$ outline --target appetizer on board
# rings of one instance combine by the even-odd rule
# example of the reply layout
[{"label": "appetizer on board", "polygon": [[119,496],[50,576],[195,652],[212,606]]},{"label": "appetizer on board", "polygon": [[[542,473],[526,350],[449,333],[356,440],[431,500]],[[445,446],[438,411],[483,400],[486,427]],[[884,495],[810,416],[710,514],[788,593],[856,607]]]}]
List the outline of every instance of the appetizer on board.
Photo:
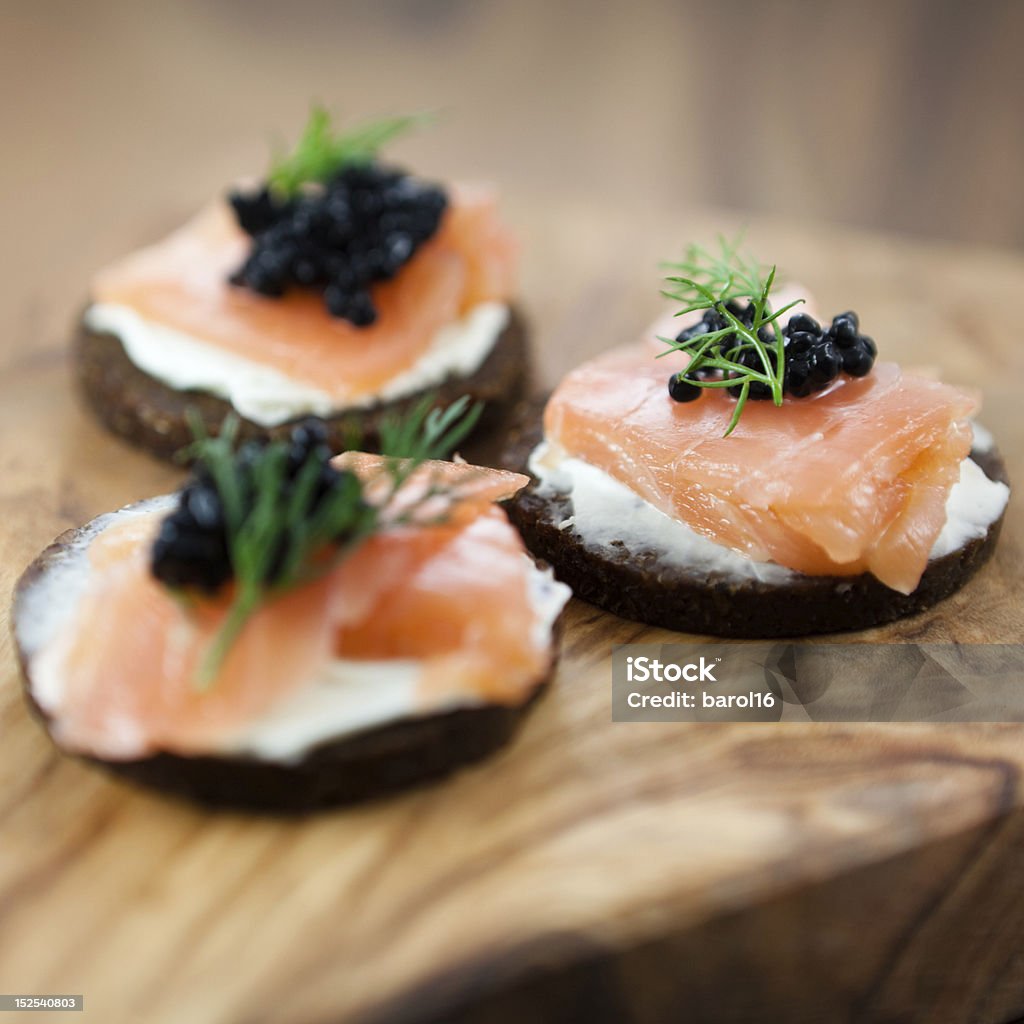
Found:
[{"label": "appetizer on board", "polygon": [[410,409],[429,391],[443,407],[464,394],[487,404],[487,421],[518,396],[527,375],[528,352],[522,323],[512,306],[516,284],[518,244],[498,215],[496,192],[481,185],[437,185],[380,162],[380,147],[418,122],[416,117],[396,117],[339,134],[324,111],[316,108],[295,150],[276,162],[263,182],[233,188],[164,240],[115,262],[95,275],[75,346],[77,377],[88,404],[109,430],[165,459],[189,441],[186,412],[194,407],[212,434],[232,411],[239,417],[242,437],[285,437],[297,421],[314,415],[325,423],[332,446],[377,448],[381,416]]},{"label": "appetizer on board", "polygon": [[820,323],[801,308],[800,296],[779,302],[773,292],[775,276],[723,241],[720,253],[693,246],[670,279],[668,294],[682,304],[681,321],[661,322],[644,340],[612,350],[574,369],[554,390],[543,411],[542,425],[523,431],[507,462],[529,470],[535,481],[511,501],[511,515],[534,554],[549,561],[578,596],[624,617],[684,631],[735,637],[791,636],[865,628],[924,610],[962,586],[993,553],[1009,492],[1004,466],[988,433],[973,423],[980,399],[972,392],[877,358],[877,348],[852,311]]},{"label": "appetizer on board", "polygon": [[12,619],[28,700],[58,747],[142,783],[211,804],[280,812],[302,811],[373,797],[441,776],[485,756],[506,743],[553,671],[555,624],[570,592],[532,560],[497,502],[513,494],[527,479],[509,472],[432,459],[460,441],[472,425],[460,401],[443,413],[424,404],[414,415],[382,424],[384,446],[405,452],[406,458],[349,452],[332,460],[321,423],[303,424],[289,441],[234,443],[233,430],[198,442],[192,476],[178,493],[129,506],[63,535],[31,565],[18,584]]}]

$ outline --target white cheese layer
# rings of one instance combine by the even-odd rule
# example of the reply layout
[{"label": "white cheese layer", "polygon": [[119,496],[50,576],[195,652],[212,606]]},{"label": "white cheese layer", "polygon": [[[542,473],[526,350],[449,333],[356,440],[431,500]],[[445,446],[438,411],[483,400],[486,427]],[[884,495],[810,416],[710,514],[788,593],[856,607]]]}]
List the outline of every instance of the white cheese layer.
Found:
[{"label": "white cheese layer", "polygon": [[[242,753],[283,764],[299,762],[314,746],[401,719],[419,717],[484,703],[476,691],[463,690],[424,697],[419,688],[423,665],[417,660],[370,660],[335,659],[304,685],[289,694],[258,719],[241,725],[237,733],[208,753]],[[68,672],[59,639],[66,631],[74,629],[79,606],[87,596],[91,570],[88,554],[89,543],[103,530],[128,518],[167,512],[177,499],[172,495],[149,500],[100,517],[79,533],[72,545],[19,595],[14,617],[16,639],[28,662],[33,697],[42,709],[59,723]],[[529,596],[534,612],[532,633],[523,641],[543,648],[551,644],[553,625],[572,594],[568,587],[554,580],[551,571],[539,569],[527,554]],[[91,753],[113,760],[129,760],[147,754],[147,742],[131,721],[118,724],[117,741]]]},{"label": "white cheese layer", "polygon": [[530,455],[529,470],[540,482],[542,493],[571,496],[574,514],[559,526],[566,529],[570,527],[589,545],[600,547],[624,546],[633,551],[652,550],[657,552],[666,565],[684,567],[704,572],[719,572],[730,576],[756,579],[766,583],[783,583],[792,576],[791,570],[773,563],[759,562],[699,534],[680,521],[666,514],[600,469],[580,459],[570,457],[551,443],[544,442]]},{"label": "white cheese layer", "polygon": [[995,446],[994,438],[990,431],[979,423],[972,421],[973,440],[972,445],[973,450],[980,454],[986,454],[992,451]]},{"label": "white cheese layer", "polygon": [[[279,763],[295,762],[320,743],[402,719],[481,705],[484,700],[476,693],[460,692],[424,706],[417,692],[423,666],[416,660],[365,661],[336,659],[307,685],[288,697],[260,719],[247,725],[233,740],[222,747],[223,752],[243,753]],[[534,610],[534,631],[528,642],[541,646],[550,644],[552,627],[572,593],[568,587],[554,580],[550,570],[541,570],[526,556],[528,561],[530,597]]]},{"label": "white cheese layer", "polygon": [[972,540],[983,537],[993,522],[1002,515],[1009,498],[1009,489],[1005,483],[990,480],[978,464],[968,457],[961,465],[959,479],[950,492],[946,504],[946,521],[931,550],[930,559],[936,559],[959,549]]},{"label": "white cheese layer", "polygon": [[[533,451],[529,464],[530,472],[537,477],[544,493],[572,496],[573,515],[560,525],[573,528],[586,544],[602,547],[623,545],[631,550],[656,550],[667,565],[681,566],[705,572],[717,572],[733,578],[751,579],[770,584],[783,584],[797,573],[773,562],[760,562],[691,530],[687,525],[663,512],[599,468],[569,455],[547,440]],[[990,480],[973,460],[967,457],[961,465],[959,480],[952,489],[946,503],[946,522],[929,555],[935,560],[986,534],[990,525],[1001,516],[1009,497],[1009,488],[1003,483]],[[990,436],[980,428],[977,432],[991,444]]]},{"label": "white cheese layer", "polygon": [[468,377],[482,365],[509,322],[509,307],[503,303],[487,302],[475,306],[462,319],[441,329],[416,363],[392,379],[375,395],[343,398],[293,378],[272,367],[228,351],[197,337],[145,319],[128,306],[96,302],[87,309],[83,319],[88,329],[118,336],[130,361],[141,370],[175,390],[202,390],[226,399],[241,416],[267,428],[304,415],[326,416],[403,397],[436,386],[449,376]]}]

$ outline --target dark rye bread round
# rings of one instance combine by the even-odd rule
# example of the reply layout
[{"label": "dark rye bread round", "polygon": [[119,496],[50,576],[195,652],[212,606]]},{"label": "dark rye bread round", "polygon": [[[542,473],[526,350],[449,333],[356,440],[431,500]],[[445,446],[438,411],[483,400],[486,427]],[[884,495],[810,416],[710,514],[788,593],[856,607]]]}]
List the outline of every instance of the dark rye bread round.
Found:
[{"label": "dark rye bread round", "polygon": [[[89,407],[111,432],[160,458],[170,459],[193,439],[186,420],[186,410],[195,409],[201,417],[208,433],[216,433],[232,406],[225,400],[208,392],[173,389],[140,369],[128,358],[119,338],[115,334],[95,332],[82,324],[74,340],[73,357],[79,387]],[[480,367],[470,377],[449,377],[438,386],[400,398],[325,419],[331,446],[338,451],[352,447],[354,427],[358,433],[358,447],[373,451],[378,445],[382,417],[407,412],[428,393],[436,395],[438,406],[446,406],[464,395],[485,403],[485,411],[476,429],[477,434],[490,429],[510,406],[520,399],[529,379],[530,363],[526,328],[520,312],[513,310],[511,320]],[[308,418],[303,416],[268,429],[241,418],[239,435],[242,439],[288,437],[296,421]]]},{"label": "dark rye bread round", "polygon": [[[573,513],[571,496],[544,497],[532,484],[507,503],[507,512],[535,556],[551,563],[557,577],[571,587],[575,596],[622,617],[683,632],[748,639],[802,636],[865,629],[922,612],[961,588],[991,556],[998,540],[1002,518],[993,523],[986,535],[943,557],[930,562],[916,590],[907,596],[892,590],[868,573],[852,577],[796,575],[785,584],[746,580],[664,564],[655,549],[630,550],[625,544],[610,546],[588,545],[572,527],[559,528]],[[529,454],[542,438],[541,415],[543,399],[522,402],[501,463],[524,473]],[[998,451],[972,452],[972,457],[991,479],[1008,483],[1005,466]]]},{"label": "dark rye bread round", "polygon": [[[366,801],[440,779],[499,750],[510,741],[554,673],[555,656],[546,676],[538,680],[520,706],[483,705],[399,720],[321,743],[290,764],[239,754],[186,755],[165,753],[129,761],[114,761],[75,753],[79,759],[133,782],[211,807],[284,815],[294,815]],[[22,596],[30,585],[64,557],[83,528],[66,531],[31,563],[16,585],[11,620],[27,704],[54,742],[51,717],[34,698],[30,660],[18,637],[19,616],[23,613]],[[552,636],[552,650],[557,654],[558,626]]]}]

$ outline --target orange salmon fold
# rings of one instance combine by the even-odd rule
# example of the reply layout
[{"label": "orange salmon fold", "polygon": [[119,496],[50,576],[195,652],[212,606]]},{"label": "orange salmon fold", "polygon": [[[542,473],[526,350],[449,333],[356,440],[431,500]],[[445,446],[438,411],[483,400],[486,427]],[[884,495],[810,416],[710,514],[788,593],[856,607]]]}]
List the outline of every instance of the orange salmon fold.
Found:
[{"label": "orange salmon fold", "polygon": [[769,401],[748,401],[733,435],[723,436],[736,404],[724,390],[709,389],[691,403],[677,403],[667,395],[666,378],[680,363],[654,359],[652,346],[646,342],[615,349],[571,371],[552,395],[544,416],[545,436],[571,455],[594,465],[694,531],[758,561],[771,561],[803,573],[853,575],[869,571],[891,588],[906,594],[915,589],[927,564],[930,551],[945,522],[945,503],[971,446],[970,416],[978,406],[977,398],[961,389],[903,371],[893,363],[879,363],[865,379],[844,378],[829,390],[806,399],[786,399],[780,408]]},{"label": "orange salmon fold", "polygon": [[439,330],[454,323],[475,306],[486,301],[507,302],[514,293],[519,245],[497,215],[495,194],[483,187],[450,189],[449,204],[438,231],[391,280],[374,285],[372,292],[379,319],[363,329],[330,315],[319,293],[297,289],[275,299],[229,284],[228,277],[243,263],[251,241],[235,222],[227,203],[215,202],[161,242],[123,258],[96,275],[92,285],[92,300],[129,307],[143,318],[274,369],[295,380],[349,400],[373,396],[425,354]]}]

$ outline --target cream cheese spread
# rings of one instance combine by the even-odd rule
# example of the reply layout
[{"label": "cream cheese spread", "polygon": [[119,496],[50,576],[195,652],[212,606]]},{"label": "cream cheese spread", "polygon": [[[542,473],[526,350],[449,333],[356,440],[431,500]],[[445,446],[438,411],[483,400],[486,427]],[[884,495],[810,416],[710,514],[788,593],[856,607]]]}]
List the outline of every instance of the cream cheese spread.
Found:
[{"label": "cream cheese spread", "polygon": [[487,301],[474,307],[460,320],[441,329],[416,363],[387,382],[381,391],[372,395],[340,397],[306,382],[296,380],[274,368],[226,350],[200,338],[148,320],[127,306],[96,302],[85,311],[84,322],[91,331],[117,335],[129,359],[138,368],[175,390],[201,390],[226,399],[240,415],[263,427],[272,427],[304,415],[327,416],[395,399],[437,386],[449,376],[468,377],[481,367],[511,318],[508,305]]},{"label": "cream cheese spread", "polygon": [[[589,545],[604,547],[621,544],[632,550],[655,550],[668,564],[763,582],[785,584],[796,572],[772,562],[760,562],[700,534],[659,509],[602,470],[578,458],[571,457],[552,442],[544,441],[533,451],[529,463],[530,472],[537,477],[542,493],[572,496],[572,516],[559,525],[572,528]],[[1003,483],[990,480],[974,461],[968,457],[961,465],[960,475],[946,502],[946,522],[930,553],[933,560],[960,548],[971,540],[984,536],[990,525],[1004,512],[1010,489]],[[991,436],[976,427],[978,435],[991,446]]]}]

